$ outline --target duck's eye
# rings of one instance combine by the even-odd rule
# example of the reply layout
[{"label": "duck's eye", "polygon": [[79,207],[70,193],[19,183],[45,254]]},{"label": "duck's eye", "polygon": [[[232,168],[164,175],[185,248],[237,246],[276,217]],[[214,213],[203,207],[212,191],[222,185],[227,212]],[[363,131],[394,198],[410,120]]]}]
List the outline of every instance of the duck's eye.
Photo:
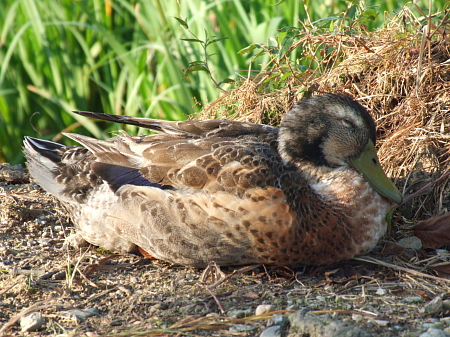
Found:
[{"label": "duck's eye", "polygon": [[354,130],[355,129],[355,125],[354,124],[351,120],[346,119],[342,119],[341,121],[343,125],[347,128]]}]

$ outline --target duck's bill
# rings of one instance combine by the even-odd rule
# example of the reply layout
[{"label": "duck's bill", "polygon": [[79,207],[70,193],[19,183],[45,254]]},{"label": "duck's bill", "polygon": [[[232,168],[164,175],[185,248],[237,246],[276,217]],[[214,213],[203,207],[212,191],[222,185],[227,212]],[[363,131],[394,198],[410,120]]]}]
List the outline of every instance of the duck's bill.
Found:
[{"label": "duck's bill", "polygon": [[387,198],[388,198],[397,203],[401,203],[402,199],[402,196],[398,189],[386,175],[379,162],[373,142],[370,140],[360,156],[355,158],[350,159],[351,165],[360,172],[361,172],[364,177],[378,193]]}]

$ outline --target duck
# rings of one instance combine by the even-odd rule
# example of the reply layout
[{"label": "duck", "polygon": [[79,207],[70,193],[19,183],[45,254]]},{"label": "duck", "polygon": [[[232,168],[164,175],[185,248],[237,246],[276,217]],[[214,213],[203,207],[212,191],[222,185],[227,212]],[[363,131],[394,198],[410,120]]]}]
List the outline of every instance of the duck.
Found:
[{"label": "duck", "polygon": [[73,112],[80,115],[101,120],[137,126],[155,132],[149,135],[131,136],[123,131],[106,141],[71,133],[63,134],[82,146],[66,146],[51,141],[28,137],[24,141],[24,151],[30,176],[45,190],[59,199],[71,217],[79,235],[89,243],[117,253],[138,253],[174,264],[202,268],[214,261],[218,266],[261,264],[284,266],[327,265],[365,254],[374,248],[387,229],[386,216],[392,206],[402,202],[402,195],[382,169],[376,151],[376,128],[374,120],[362,105],[345,94],[325,93],[301,100],[285,115],[280,127],[228,120],[201,120],[169,121],[81,111]]}]

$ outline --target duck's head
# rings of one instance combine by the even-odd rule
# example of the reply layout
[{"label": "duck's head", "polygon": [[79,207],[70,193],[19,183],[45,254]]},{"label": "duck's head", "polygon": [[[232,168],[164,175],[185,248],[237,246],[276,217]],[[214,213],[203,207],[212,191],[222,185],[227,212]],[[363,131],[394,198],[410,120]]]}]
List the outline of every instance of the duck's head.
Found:
[{"label": "duck's head", "polygon": [[401,202],[402,198],[400,192],[386,175],[380,165],[375,149],[376,137],[376,129],[374,121],[365,108],[357,102],[347,96],[338,94],[326,94],[308,99],[305,99],[296,104],[285,117],[281,125],[279,135],[279,148],[283,160],[300,168],[308,168],[315,171],[325,173],[344,167],[351,167],[359,171],[377,192],[397,203]]}]

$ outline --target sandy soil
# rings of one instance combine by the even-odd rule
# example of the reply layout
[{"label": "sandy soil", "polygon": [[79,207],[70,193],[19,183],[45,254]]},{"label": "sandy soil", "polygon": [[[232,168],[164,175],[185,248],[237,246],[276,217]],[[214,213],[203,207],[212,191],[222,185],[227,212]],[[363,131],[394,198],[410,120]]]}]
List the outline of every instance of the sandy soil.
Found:
[{"label": "sandy soil", "polygon": [[[76,247],[66,244],[65,239],[75,231],[58,202],[30,181],[26,173],[4,164],[0,168],[0,332],[13,336],[28,335],[41,336],[58,335],[95,336],[109,334],[124,336],[144,335],[173,336],[258,336],[265,328],[272,313],[254,318],[255,309],[261,304],[272,304],[274,309],[287,316],[296,310],[305,307],[322,315],[327,314],[334,320],[342,320],[378,335],[389,336],[417,336],[432,325],[444,330],[450,321],[449,302],[445,299],[449,292],[449,284],[447,279],[418,276],[408,263],[423,256],[426,252],[399,248],[388,236],[370,256],[384,263],[392,263],[391,268],[364,261],[349,261],[325,268],[309,267],[294,269],[254,266],[243,271],[238,268],[221,268],[226,276],[218,286],[210,286],[216,281],[200,270],[172,265],[132,255],[114,255],[92,246]],[[34,311],[42,313],[43,323],[39,331],[21,332],[19,318]],[[285,325],[282,335],[300,336],[299,330],[309,328]],[[74,309],[95,313],[92,317],[83,318]],[[249,332],[239,332],[236,326],[249,326]],[[319,336],[312,327],[309,335]],[[246,314],[251,317],[237,318]]]}]

